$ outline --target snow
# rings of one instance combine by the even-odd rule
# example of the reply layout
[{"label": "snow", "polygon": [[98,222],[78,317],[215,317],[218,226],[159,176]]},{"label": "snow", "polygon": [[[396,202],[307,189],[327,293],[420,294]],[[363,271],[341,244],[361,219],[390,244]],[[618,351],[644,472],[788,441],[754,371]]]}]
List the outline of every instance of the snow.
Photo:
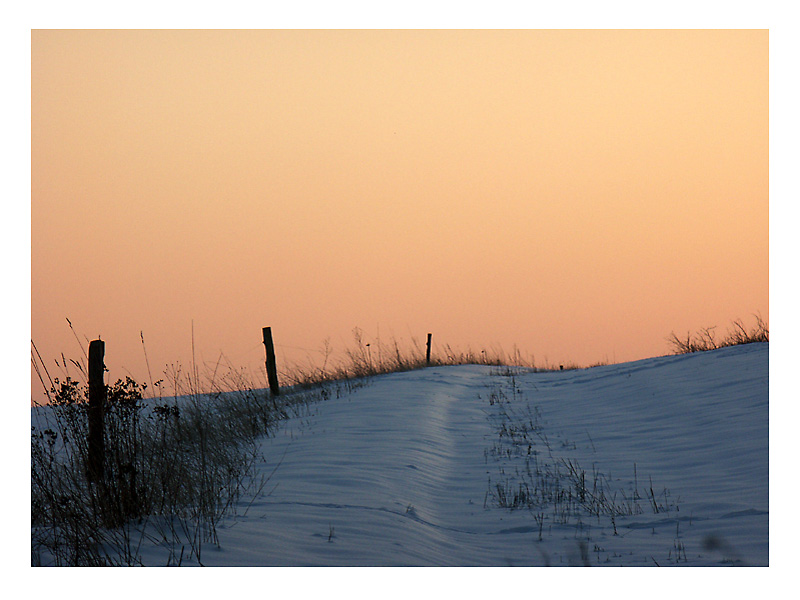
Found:
[{"label": "snow", "polygon": [[[669,356],[582,370],[539,373],[485,366],[453,366],[380,376],[350,394],[312,405],[308,414],[287,420],[273,436],[262,440],[260,472],[271,476],[261,495],[246,500],[217,526],[218,545],[205,544],[201,564],[208,566],[530,566],[542,565],[669,566],[769,565],[769,344],[751,344],[691,355]],[[497,484],[516,490],[532,466],[558,476],[566,492],[577,493],[565,474],[570,463],[585,473],[587,490],[598,480],[607,496],[639,507],[627,515],[559,514],[553,503],[509,509],[497,506]],[[146,544],[140,549],[144,564],[165,565],[169,549]],[[526,422],[531,425],[522,444],[512,444],[497,432]],[[655,512],[647,495],[651,486],[659,511]]]}]

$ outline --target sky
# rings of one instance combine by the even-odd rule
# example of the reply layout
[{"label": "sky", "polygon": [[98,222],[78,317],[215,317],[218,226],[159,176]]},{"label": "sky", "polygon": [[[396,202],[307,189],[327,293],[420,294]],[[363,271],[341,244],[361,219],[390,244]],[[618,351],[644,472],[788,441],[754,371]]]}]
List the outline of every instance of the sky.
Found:
[{"label": "sky", "polygon": [[[539,364],[621,362],[670,353],[667,335],[716,325],[721,333],[738,317],[751,326],[754,312],[769,322],[769,32],[765,30],[267,30],[256,31],[32,30],[31,40],[31,337],[47,364],[81,357],[89,339],[103,338],[110,378],[158,379],[170,365],[213,364],[221,357],[238,367],[263,371],[262,326],[272,327],[280,367],[318,357],[325,339],[339,352],[353,345],[351,330],[360,327],[366,342],[397,340],[404,345],[433,332],[434,352],[445,344],[464,349],[516,348]],[[32,371],[32,395],[42,386]]]}]

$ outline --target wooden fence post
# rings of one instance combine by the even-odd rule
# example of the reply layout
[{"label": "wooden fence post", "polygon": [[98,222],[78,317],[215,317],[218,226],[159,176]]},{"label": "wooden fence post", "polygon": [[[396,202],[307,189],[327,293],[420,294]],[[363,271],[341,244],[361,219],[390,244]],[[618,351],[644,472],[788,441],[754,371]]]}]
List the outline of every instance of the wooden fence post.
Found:
[{"label": "wooden fence post", "polygon": [[277,373],[276,361],[272,336],[270,327],[262,327],[263,340],[266,350],[266,365],[268,381],[270,390],[273,396],[276,396],[280,394]]},{"label": "wooden fence post", "polygon": [[104,342],[100,340],[90,341],[89,350],[88,365],[89,404],[88,411],[88,454],[87,477],[90,482],[100,481],[104,476],[104,411],[106,399],[106,387],[104,383]]},{"label": "wooden fence post", "polygon": [[431,359],[431,346],[432,334],[428,332],[427,337],[427,342],[426,361],[426,365],[430,367]]}]

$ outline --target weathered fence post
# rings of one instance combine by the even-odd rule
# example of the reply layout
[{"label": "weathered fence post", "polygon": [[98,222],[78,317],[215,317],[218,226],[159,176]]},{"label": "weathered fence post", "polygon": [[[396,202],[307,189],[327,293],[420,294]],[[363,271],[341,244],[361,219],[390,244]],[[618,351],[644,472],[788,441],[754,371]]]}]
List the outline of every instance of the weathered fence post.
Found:
[{"label": "weathered fence post", "polygon": [[90,482],[96,482],[104,478],[104,411],[106,399],[106,387],[104,383],[104,342],[98,339],[90,342],[89,348],[88,367],[89,400],[88,415],[88,454],[87,477]]},{"label": "weathered fence post", "polygon": [[266,350],[266,365],[268,381],[270,390],[273,396],[276,396],[280,394],[277,373],[276,361],[272,336],[270,327],[264,327],[262,330],[263,340]]},{"label": "weathered fence post", "polygon": [[431,346],[432,334],[428,332],[427,337],[427,342],[426,361],[426,365],[430,367],[431,359]]}]

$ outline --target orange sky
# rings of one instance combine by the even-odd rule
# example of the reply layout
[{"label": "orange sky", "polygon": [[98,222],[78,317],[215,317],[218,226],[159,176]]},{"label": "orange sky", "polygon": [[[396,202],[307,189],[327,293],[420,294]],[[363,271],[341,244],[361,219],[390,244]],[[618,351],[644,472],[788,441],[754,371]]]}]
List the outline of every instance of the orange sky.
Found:
[{"label": "orange sky", "polygon": [[330,337],[335,350],[347,346],[357,325],[369,339],[434,335],[434,342],[462,347],[517,346],[539,363],[624,361],[669,353],[666,335],[716,324],[723,332],[734,318],[769,317],[769,32],[764,31],[57,31],[32,31],[31,52],[31,337],[46,360],[81,354],[66,318],[81,337],[105,339],[109,376],[147,379],[140,335],[143,331],[154,379],[167,364],[191,362],[192,325],[199,362],[214,362],[222,351],[235,365],[258,369],[263,365],[262,326],[272,326],[280,363],[300,358]]}]

